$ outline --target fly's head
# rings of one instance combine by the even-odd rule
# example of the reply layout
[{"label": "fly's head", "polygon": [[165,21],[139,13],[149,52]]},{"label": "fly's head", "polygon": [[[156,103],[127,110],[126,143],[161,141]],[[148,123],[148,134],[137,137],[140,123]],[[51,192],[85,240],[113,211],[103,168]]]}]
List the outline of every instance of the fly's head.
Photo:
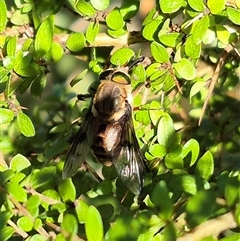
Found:
[{"label": "fly's head", "polygon": [[124,115],[126,102],[131,103],[132,99],[131,94],[131,90],[130,77],[128,74],[127,69],[121,68],[123,69],[111,69],[107,70],[100,75],[101,82],[97,90],[93,100],[93,104],[92,109],[93,115],[98,117],[103,120],[107,122],[113,122],[118,120]]}]

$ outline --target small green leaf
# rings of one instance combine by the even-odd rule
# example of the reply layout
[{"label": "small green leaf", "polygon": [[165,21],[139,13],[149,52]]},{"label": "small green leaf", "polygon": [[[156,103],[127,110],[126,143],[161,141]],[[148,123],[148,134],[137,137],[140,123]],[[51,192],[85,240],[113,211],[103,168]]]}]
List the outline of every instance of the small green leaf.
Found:
[{"label": "small green leaf", "polygon": [[157,33],[162,22],[161,20],[154,20],[145,25],[143,29],[142,34],[144,38],[150,41],[153,41],[157,35]]},{"label": "small green leaf", "polygon": [[182,78],[186,80],[190,80],[194,79],[196,75],[196,71],[194,66],[188,59],[184,58],[183,57],[180,61],[180,62],[173,64],[174,67],[177,72],[180,76]]},{"label": "small green leaf", "polygon": [[181,42],[183,35],[184,34],[178,33],[166,33],[168,34],[163,34],[159,35],[159,39],[161,43],[162,42],[165,45],[171,47],[175,47]]},{"label": "small green leaf", "polygon": [[69,37],[66,43],[66,45],[69,50],[73,52],[78,52],[82,50],[85,46],[86,42],[85,44],[86,40],[84,34],[80,33],[72,33]]},{"label": "small green leaf", "polygon": [[41,204],[41,200],[40,200],[39,196],[35,195],[31,196],[30,196],[27,201],[26,203],[26,207],[27,209],[34,218],[36,218],[39,214],[39,205]]},{"label": "small green leaf", "polygon": [[206,151],[203,156],[198,160],[196,168],[196,174],[200,175],[203,178],[207,180],[210,178],[213,173],[214,169],[214,162],[213,157],[210,151]]},{"label": "small green leaf", "polygon": [[18,184],[16,183],[12,183],[10,182],[5,184],[6,188],[6,189],[17,201],[22,202],[26,202],[27,200],[27,193],[25,189]]},{"label": "small green leaf", "polygon": [[89,206],[88,207],[87,203],[80,199],[81,200],[77,200],[76,204],[76,208],[75,208],[79,222],[81,223],[85,223],[87,219],[88,214],[88,210]]},{"label": "small green leaf", "polygon": [[209,16],[205,15],[207,16],[205,16],[197,22],[197,23],[194,27],[192,34],[193,42],[196,44],[200,44],[202,41],[202,39],[206,32],[209,27]]},{"label": "small green leaf", "polygon": [[41,72],[43,73],[41,73],[35,78],[34,79],[31,86],[31,94],[34,96],[40,96],[46,85],[46,77],[45,73]]},{"label": "small green leaf", "polygon": [[0,0],[0,33],[4,31],[6,26],[7,20],[7,8],[4,0]]},{"label": "small green leaf", "polygon": [[90,0],[91,4],[96,10],[101,11],[105,10],[109,5],[109,0]]},{"label": "small green leaf", "polygon": [[175,0],[171,1],[165,0],[159,0],[160,7],[163,13],[173,13],[177,11],[183,6],[184,6],[184,0]]},{"label": "small green leaf", "polygon": [[17,37],[15,36],[16,37],[11,37],[8,42],[7,45],[7,54],[10,56],[15,56],[16,52],[17,42]]},{"label": "small green leaf", "polygon": [[188,37],[185,43],[184,50],[185,48],[185,53],[191,58],[196,59],[200,57],[201,51],[201,44],[196,44],[193,39],[193,36],[192,35]]},{"label": "small green leaf", "polygon": [[15,60],[16,59],[12,56],[6,56],[3,60],[3,65],[6,69],[10,70],[14,68]]},{"label": "small green leaf", "polygon": [[12,120],[14,117],[14,112],[11,110],[3,108],[0,108],[0,124],[8,123],[8,122],[12,121]]},{"label": "small green leaf", "polygon": [[122,66],[126,64],[126,63],[130,61],[135,54],[133,50],[128,48],[120,48],[122,49],[117,49],[111,57],[110,62],[115,65],[118,66]]},{"label": "small green leaf", "polygon": [[204,11],[205,7],[204,2],[203,4],[203,0],[188,0],[188,2],[191,8],[195,10],[195,11],[202,12]]},{"label": "small green leaf", "polygon": [[70,239],[68,240],[73,240],[70,237],[73,237],[74,234],[77,234],[78,230],[78,225],[77,220],[75,216],[71,214],[66,214],[63,219],[63,222],[61,223],[61,227],[66,233],[68,238],[69,237]]},{"label": "small green leaf", "polygon": [[216,29],[217,37],[222,43],[226,45],[230,43],[230,35],[231,35],[230,33],[224,26],[220,25],[216,25]]},{"label": "small green leaf", "polygon": [[123,0],[122,3],[120,10],[121,15],[122,15],[124,20],[128,20],[132,18],[137,14],[139,10],[140,2],[139,0]]},{"label": "small green leaf", "polygon": [[218,0],[217,5],[215,0],[208,0],[207,3],[207,5],[209,9],[212,14],[217,14],[221,12],[225,7],[225,0]]},{"label": "small green leaf", "polygon": [[89,70],[87,69],[84,70],[71,80],[70,85],[72,87],[79,82],[88,74]]},{"label": "small green leaf", "polygon": [[19,112],[17,116],[17,124],[19,129],[21,133],[27,137],[31,137],[35,135],[35,130],[31,120],[27,115],[22,112]]},{"label": "small green leaf", "polygon": [[203,82],[201,78],[200,80],[194,83],[190,90],[190,96],[189,94],[190,101],[192,97],[201,91],[201,89],[205,87],[206,86],[206,82],[204,80]]},{"label": "small green leaf", "polygon": [[87,2],[83,0],[79,0],[76,5],[77,8],[80,12],[81,13],[86,16],[91,16],[95,15],[96,11],[95,10],[92,6],[92,5]]},{"label": "small green leaf", "polygon": [[15,25],[21,26],[29,23],[30,22],[29,15],[19,10],[16,10],[12,15],[10,21],[11,19],[11,22]]},{"label": "small green leaf", "polygon": [[0,230],[0,240],[4,240],[2,241],[8,240],[12,237],[15,232],[15,231],[12,227],[8,226],[6,226],[1,229]]},{"label": "small green leaf", "polygon": [[59,193],[63,200],[66,201],[74,201],[76,198],[76,190],[71,178],[68,178],[64,180],[59,184],[58,188],[59,192]]},{"label": "small green leaf", "polygon": [[169,60],[169,55],[166,49],[160,44],[154,41],[153,43],[152,41],[150,48],[151,48],[151,52],[155,60],[160,63],[167,63]]},{"label": "small green leaf", "polygon": [[197,193],[197,186],[196,182],[195,177],[188,175],[177,175],[170,180],[168,184],[174,191],[180,191],[180,192],[184,191],[186,193],[194,195]]},{"label": "small green leaf", "polygon": [[30,166],[31,164],[28,159],[24,156],[20,154],[15,155],[13,158],[12,158],[10,162],[10,166],[11,170],[12,170],[17,173]]},{"label": "small green leaf", "polygon": [[34,47],[35,45],[36,57],[38,59],[39,59],[45,55],[50,49],[52,44],[54,25],[54,15],[50,15],[49,17],[42,22],[37,32]]},{"label": "small green leaf", "polygon": [[31,187],[32,187],[36,189],[45,185],[47,185],[53,181],[55,181],[56,167],[54,166],[50,166],[52,167],[45,167],[40,170],[41,171],[35,170],[35,171],[32,175],[31,173],[30,182]]},{"label": "small green leaf", "polygon": [[161,118],[158,125],[157,132],[157,139],[159,144],[165,146],[167,150],[170,146],[171,146],[174,140],[175,132],[172,119],[171,118],[168,114],[165,113]]},{"label": "small green leaf", "polygon": [[32,236],[31,237],[29,241],[46,241],[46,238],[39,234],[36,234]]},{"label": "small green leaf", "polygon": [[151,145],[149,149],[149,152],[152,156],[160,158],[164,157],[166,155],[167,151],[165,146],[158,144],[153,144],[155,145]]},{"label": "small green leaf", "polygon": [[240,25],[240,9],[236,9],[231,7],[227,7],[227,13],[229,18],[234,24],[239,25]]},{"label": "small green leaf", "polygon": [[49,62],[54,61],[52,62],[57,62],[62,58],[63,54],[63,48],[60,44],[56,42],[52,42],[51,48],[49,52],[46,54],[46,58]]},{"label": "small green leaf", "polygon": [[196,161],[198,157],[200,148],[199,145],[199,143],[194,139],[190,139],[190,140],[186,142],[182,148],[181,156],[184,160],[185,157],[184,163],[185,161],[185,166],[189,167],[195,164]]},{"label": "small green leaf", "polygon": [[86,31],[86,39],[89,43],[93,43],[99,31],[99,23],[97,22],[91,22],[88,26],[87,30]]},{"label": "small green leaf", "polygon": [[125,37],[127,32],[125,27],[123,28],[121,28],[117,30],[108,29],[107,31],[109,35],[115,38],[118,38],[124,35],[125,35]]},{"label": "small green leaf", "polygon": [[201,190],[197,192],[195,196],[191,197],[186,204],[186,212],[187,216],[186,217],[188,224],[192,227],[193,227],[201,223],[202,223],[210,217],[211,217],[216,208],[216,199],[214,191],[210,189],[211,190]]},{"label": "small green leaf", "polygon": [[101,216],[99,212],[94,206],[90,206],[87,211],[88,213],[85,225],[87,240],[92,241],[102,241],[103,237],[103,225]]},{"label": "small green leaf", "polygon": [[106,18],[106,22],[108,27],[113,30],[117,30],[123,27],[125,23],[124,22],[123,18],[118,8],[113,9],[110,13],[109,12]]},{"label": "small green leaf", "polygon": [[33,228],[33,221],[27,216],[22,216],[24,217],[20,217],[17,221],[17,223],[18,227],[19,227],[23,230],[27,232],[30,232]]},{"label": "small green leaf", "polygon": [[159,215],[165,221],[169,220],[171,217],[173,213],[173,205],[172,201],[169,196],[169,192],[166,184],[164,181],[160,181],[160,182],[156,184],[151,194],[150,193],[150,198],[153,203],[155,206],[160,207],[161,211]]},{"label": "small green leaf", "polygon": [[149,115],[152,122],[155,126],[156,126],[159,120],[162,116],[164,113],[160,104],[158,101],[153,101],[150,103],[149,110]]}]

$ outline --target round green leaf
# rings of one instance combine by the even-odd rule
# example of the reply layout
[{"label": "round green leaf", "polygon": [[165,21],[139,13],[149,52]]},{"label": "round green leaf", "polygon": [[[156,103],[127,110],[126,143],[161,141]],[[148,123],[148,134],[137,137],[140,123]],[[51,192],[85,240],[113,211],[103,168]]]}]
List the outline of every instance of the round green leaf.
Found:
[{"label": "round green leaf", "polygon": [[153,41],[157,32],[158,32],[158,30],[161,25],[162,21],[158,20],[154,20],[145,25],[142,31],[142,34],[144,38],[150,41]]},{"label": "round green leaf", "polygon": [[193,39],[192,35],[188,37],[185,43],[185,53],[190,57],[194,59],[199,58],[201,53],[201,44],[196,44],[193,40]]},{"label": "round green leaf", "polygon": [[103,237],[103,225],[101,216],[97,209],[93,206],[90,206],[88,209],[88,213],[85,225],[87,240],[92,241],[102,241]]},{"label": "round green leaf", "polygon": [[18,227],[19,227],[23,230],[27,232],[30,232],[31,231],[33,227],[33,223],[32,221],[29,217],[25,216],[21,217],[17,220],[17,223]]},{"label": "round green leaf", "polygon": [[14,112],[11,110],[3,108],[0,108],[0,124],[2,124],[10,122],[14,117]]},{"label": "round green leaf", "polygon": [[123,0],[122,3],[120,10],[121,15],[122,15],[124,20],[128,20],[132,18],[138,13],[140,4],[140,1],[132,0]]},{"label": "round green leaf", "polygon": [[81,13],[86,16],[91,16],[95,15],[96,12],[92,5],[87,2],[83,0],[79,0],[76,5],[77,8],[80,12]]},{"label": "round green leaf", "polygon": [[113,9],[110,13],[109,12],[106,18],[106,22],[108,27],[113,30],[117,30],[123,27],[125,23],[121,14],[118,8]]},{"label": "round green leaf", "polygon": [[111,57],[110,62],[115,65],[118,66],[122,66],[124,65],[131,60],[131,59],[135,54],[133,50],[129,48],[120,48],[122,49],[117,49]]},{"label": "round green leaf", "polygon": [[15,36],[16,37],[11,37],[8,42],[7,45],[7,52],[8,56],[15,56],[16,52],[17,42],[17,37]]},{"label": "round green leaf", "polygon": [[12,237],[15,232],[15,231],[12,227],[8,226],[6,226],[1,229],[0,230],[0,240],[4,240],[2,241],[8,240]]},{"label": "round green leaf", "polygon": [[39,234],[36,234],[32,236],[29,241],[46,241],[46,238]]},{"label": "round green leaf", "polygon": [[20,154],[18,154],[12,158],[10,162],[10,166],[11,170],[13,170],[15,172],[19,172],[24,169],[25,169],[31,165],[31,164],[28,159],[24,156]]},{"label": "round green leaf", "polygon": [[85,46],[86,43],[84,42],[86,41],[85,38],[84,34],[80,33],[74,33],[70,35],[66,43],[67,48],[71,51],[74,52],[78,52],[82,50]]},{"label": "round green leaf", "polygon": [[208,0],[207,3],[207,5],[209,9],[212,14],[217,14],[221,12],[225,7],[225,0],[218,0],[216,4],[216,1],[214,0]]},{"label": "round green leaf", "polygon": [[42,57],[50,50],[52,42],[53,37],[54,19],[54,15],[50,15],[49,17],[42,22],[37,32],[34,47],[35,45],[36,57],[38,59],[40,59]]},{"label": "round green leaf", "polygon": [[6,189],[17,201],[22,202],[26,202],[27,200],[27,193],[25,189],[18,184],[16,183],[12,183],[11,182],[4,184],[6,185]]},{"label": "round green leaf", "polygon": [[59,184],[58,188],[59,192],[59,193],[63,200],[66,201],[74,201],[76,198],[76,190],[71,178],[68,178],[64,180]]},{"label": "round green leaf", "polygon": [[174,66],[174,67],[177,72],[180,76],[182,78],[187,80],[191,80],[195,78],[196,74],[196,71],[194,66],[188,59],[184,58],[179,62],[172,65]]},{"label": "round green leaf", "polygon": [[17,124],[19,129],[21,133],[27,137],[31,137],[35,135],[35,130],[31,120],[27,115],[22,112],[19,112],[17,116]]},{"label": "round green leaf", "polygon": [[165,156],[167,151],[165,146],[159,144],[155,144],[151,146],[150,145],[149,152],[150,154],[155,157],[161,158]]},{"label": "round green leaf", "polygon": [[184,0],[175,0],[171,1],[167,0],[159,0],[160,7],[163,13],[173,13],[177,11],[183,6],[184,6]]},{"label": "round green leaf", "polygon": [[169,55],[166,49],[160,44],[154,41],[155,42],[152,42],[150,47],[152,55],[157,62],[162,63],[167,63],[169,60]]},{"label": "round green leaf", "polygon": [[109,0],[90,0],[91,4],[96,10],[101,11],[105,10],[109,5]]},{"label": "round green leaf", "polygon": [[173,125],[173,121],[169,115],[168,114],[164,114],[161,118],[158,125],[157,132],[157,139],[159,144],[165,146],[168,150],[169,146],[173,143],[173,138],[175,134],[174,126]]},{"label": "round green leaf", "polygon": [[177,175],[170,180],[168,184],[174,191],[178,191],[182,192],[183,191],[189,194],[195,195],[197,192],[197,187],[195,177],[188,175]]},{"label": "round green leaf", "polygon": [[199,145],[199,143],[194,139],[190,139],[190,140],[186,142],[182,148],[181,157],[183,158],[187,158],[187,160],[185,160],[185,166],[189,167],[193,165],[196,161],[198,157],[200,148]]},{"label": "round green leaf", "polygon": [[239,190],[240,182],[237,176],[235,177],[229,177],[227,180],[225,188],[224,193],[228,206],[230,206],[230,207],[237,203],[238,203],[240,194],[240,188]]},{"label": "round green leaf", "polygon": [[227,7],[227,13],[229,18],[234,24],[239,25],[240,25],[240,9],[230,8],[232,7]]},{"label": "round green leaf", "polygon": [[209,18],[208,16],[204,16],[203,18],[198,21],[196,25],[195,25],[192,33],[193,41],[196,44],[200,44],[202,41],[202,39],[206,32],[209,26]]},{"label": "round green leaf", "polygon": [[224,26],[220,25],[216,25],[216,29],[217,37],[222,43],[227,45],[229,43],[230,39],[230,33]]},{"label": "round green leaf", "polygon": [[169,34],[164,34],[159,36],[159,40],[165,45],[171,47],[175,47],[181,42],[183,35],[184,34],[176,33],[167,33]]},{"label": "round green leaf", "polygon": [[213,173],[214,169],[214,162],[213,157],[210,151],[206,151],[203,156],[198,160],[196,168],[196,174],[200,175],[203,178],[207,180],[210,178]]},{"label": "round green leaf", "polygon": [[99,23],[97,22],[91,22],[88,26],[88,27],[86,31],[86,40],[90,43],[94,42],[95,39],[99,31]]},{"label": "round green leaf", "polygon": [[82,200],[77,200],[76,204],[76,208],[75,208],[79,222],[81,223],[85,223],[85,222],[87,219],[88,214],[88,210],[89,206]]},{"label": "round green leaf", "polygon": [[[78,224],[77,220],[75,216],[71,214],[66,214],[63,219],[63,222],[61,224],[61,228],[68,234],[66,235],[71,237],[73,234],[77,234],[78,230]],[[71,238],[70,239],[71,241]]]},{"label": "round green leaf", "polygon": [[6,56],[3,60],[3,65],[6,69],[10,70],[14,68],[15,58],[12,56]]},{"label": "round green leaf", "polygon": [[205,7],[204,2],[203,4],[203,0],[188,0],[188,2],[191,8],[195,10],[195,11],[202,12],[204,11]]},{"label": "round green leaf", "polygon": [[109,29],[107,30],[109,35],[115,38],[118,38],[126,34],[128,32],[125,30],[125,26],[124,28],[119,28],[121,29],[115,30]]}]

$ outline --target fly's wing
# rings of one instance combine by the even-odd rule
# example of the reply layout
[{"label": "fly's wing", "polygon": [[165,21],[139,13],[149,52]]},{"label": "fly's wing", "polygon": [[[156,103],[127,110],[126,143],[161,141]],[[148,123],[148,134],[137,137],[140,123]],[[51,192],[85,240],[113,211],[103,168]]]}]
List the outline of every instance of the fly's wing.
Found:
[{"label": "fly's wing", "polygon": [[132,192],[136,195],[140,193],[143,183],[144,178],[143,175],[146,168],[145,160],[142,153],[140,148],[136,137],[132,119],[132,114],[131,105],[127,105],[126,115],[123,121],[121,121],[122,129],[121,140],[118,147],[118,155],[113,156],[113,163],[119,176],[129,189]]},{"label": "fly's wing", "polygon": [[94,118],[92,114],[91,109],[89,109],[86,115],[83,120],[79,131],[73,141],[67,154],[63,170],[62,177],[64,179],[65,179],[72,176],[78,169],[85,160],[86,156],[89,152],[92,140],[91,128],[92,124]]}]

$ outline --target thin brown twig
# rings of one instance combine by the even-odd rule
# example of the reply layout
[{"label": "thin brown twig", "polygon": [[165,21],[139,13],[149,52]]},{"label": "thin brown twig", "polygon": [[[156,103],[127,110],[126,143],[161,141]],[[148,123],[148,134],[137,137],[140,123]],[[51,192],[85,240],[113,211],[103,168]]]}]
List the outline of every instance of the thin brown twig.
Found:
[{"label": "thin brown twig", "polygon": [[212,236],[216,236],[220,234],[222,232],[229,229],[236,228],[237,224],[232,213],[230,212],[213,219],[209,220],[199,225],[193,229],[190,233],[186,234],[181,237],[178,238],[177,241],[199,241],[206,237]]},{"label": "thin brown twig", "polygon": [[225,62],[225,60],[229,53],[230,52],[234,49],[234,48],[235,47],[230,44],[226,46],[226,47],[222,52],[220,56],[219,60],[212,77],[210,80],[210,83],[207,95],[203,105],[199,119],[198,125],[200,126],[205,112],[209,101],[213,92],[215,86],[218,80],[218,79],[221,69]]}]

